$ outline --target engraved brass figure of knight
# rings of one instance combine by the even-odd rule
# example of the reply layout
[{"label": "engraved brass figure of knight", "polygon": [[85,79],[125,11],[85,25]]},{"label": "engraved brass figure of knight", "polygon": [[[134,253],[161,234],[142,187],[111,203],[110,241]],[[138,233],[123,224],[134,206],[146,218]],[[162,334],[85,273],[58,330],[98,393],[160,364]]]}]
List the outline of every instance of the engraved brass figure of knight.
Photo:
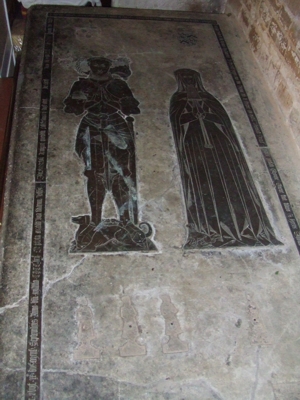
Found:
[{"label": "engraved brass figure of knight", "polygon": [[[143,227],[147,232],[138,227],[138,213],[135,157],[134,119],[131,115],[140,113],[139,104],[125,80],[131,73],[128,65],[113,66],[113,61],[103,57],[93,57],[86,60],[89,72],[87,77],[80,77],[73,85],[67,97],[64,101],[64,112],[83,116],[78,127],[75,149],[78,156],[83,160],[85,167],[84,173],[87,179],[87,192],[91,211],[91,215],[73,217],[71,221],[80,225],[71,249],[72,252],[87,252],[136,250],[148,248],[149,244],[147,238],[151,233],[150,224],[144,223]],[[103,219],[103,204],[107,193],[111,194],[118,211],[119,219]]]}]

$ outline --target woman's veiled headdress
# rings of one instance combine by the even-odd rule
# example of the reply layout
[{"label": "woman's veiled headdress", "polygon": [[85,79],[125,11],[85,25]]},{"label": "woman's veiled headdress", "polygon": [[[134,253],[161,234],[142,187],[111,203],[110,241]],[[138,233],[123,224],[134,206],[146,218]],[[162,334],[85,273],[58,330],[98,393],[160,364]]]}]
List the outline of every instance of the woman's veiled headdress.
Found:
[{"label": "woman's veiled headdress", "polygon": [[187,90],[187,85],[189,84],[193,84],[196,89],[201,92],[205,92],[206,91],[203,85],[201,77],[201,74],[197,71],[190,69],[179,69],[174,72],[174,74],[178,84],[178,92],[186,92]]}]

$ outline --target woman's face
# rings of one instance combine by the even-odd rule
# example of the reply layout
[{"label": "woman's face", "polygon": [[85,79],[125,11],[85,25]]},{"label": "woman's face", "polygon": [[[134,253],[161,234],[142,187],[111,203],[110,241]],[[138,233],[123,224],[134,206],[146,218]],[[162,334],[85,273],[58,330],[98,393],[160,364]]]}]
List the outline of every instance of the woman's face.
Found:
[{"label": "woman's face", "polygon": [[193,74],[192,74],[188,71],[184,72],[182,72],[181,75],[182,82],[186,85],[193,85],[194,87],[195,83],[195,82]]}]

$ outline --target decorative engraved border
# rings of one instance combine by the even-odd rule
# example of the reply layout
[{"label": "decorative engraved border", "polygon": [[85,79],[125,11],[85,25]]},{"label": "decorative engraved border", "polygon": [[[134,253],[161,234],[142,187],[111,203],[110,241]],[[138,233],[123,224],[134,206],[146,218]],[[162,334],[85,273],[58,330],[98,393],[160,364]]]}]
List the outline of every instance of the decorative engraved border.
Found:
[{"label": "decorative engraved border", "polygon": [[257,119],[241,79],[238,73],[233,60],[230,53],[219,25],[214,25],[213,27],[216,35],[218,39],[220,45],[225,59],[231,74],[242,102],[254,132],[258,143],[260,147],[267,147],[267,144],[265,140],[264,136]]},{"label": "decorative engraved border", "polygon": [[44,51],[42,71],[42,81],[40,107],[38,133],[38,140],[36,162],[34,199],[32,236],[31,249],[31,262],[29,296],[27,346],[26,376],[25,387],[25,399],[40,399],[41,344],[42,334],[42,311],[43,289],[44,263],[45,223],[46,189],[48,141],[51,87],[52,54],[53,46],[54,18],[47,18],[46,28],[44,42]]},{"label": "decorative engraved border", "polygon": [[244,86],[238,73],[220,28],[218,24],[214,24],[213,27],[220,44],[225,59],[246,112],[249,120],[251,124],[268,170],[274,185],[280,202],[295,242],[297,249],[300,255],[300,228],[294,213],[290,202],[284,187],[275,163],[272,157],[264,136],[252,106],[245,90]]},{"label": "decorative engraved border", "polygon": [[45,219],[47,164],[51,86],[52,57],[54,33],[54,18],[84,18],[142,20],[148,21],[193,23],[210,24],[213,28],[222,50],[225,59],[250,122],[275,187],[297,248],[300,254],[300,229],[277,169],[269,150],[260,126],[228,48],[223,35],[217,21],[208,19],[153,17],[114,15],[101,14],[59,13],[54,12],[47,15],[44,44],[44,54],[42,72],[42,83],[38,135],[38,147],[36,159],[35,185],[31,253],[31,262],[29,296],[28,326],[25,395],[25,400],[39,400],[41,396],[41,359],[42,337],[42,316],[44,253],[45,235]]}]

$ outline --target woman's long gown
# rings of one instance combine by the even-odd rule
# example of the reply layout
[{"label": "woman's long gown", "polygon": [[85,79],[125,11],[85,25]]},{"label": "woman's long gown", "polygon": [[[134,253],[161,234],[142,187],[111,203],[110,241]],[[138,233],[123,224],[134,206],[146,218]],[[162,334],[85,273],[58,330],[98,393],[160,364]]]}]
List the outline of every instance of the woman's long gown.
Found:
[{"label": "woman's long gown", "polygon": [[228,246],[253,246],[275,244],[280,244],[275,236],[264,209],[229,117],[223,107],[218,100],[204,89],[200,75],[196,70],[182,69],[175,72],[178,83],[178,91],[172,96],[170,106],[170,118],[179,161],[182,182],[188,223],[188,237],[185,249]]}]

